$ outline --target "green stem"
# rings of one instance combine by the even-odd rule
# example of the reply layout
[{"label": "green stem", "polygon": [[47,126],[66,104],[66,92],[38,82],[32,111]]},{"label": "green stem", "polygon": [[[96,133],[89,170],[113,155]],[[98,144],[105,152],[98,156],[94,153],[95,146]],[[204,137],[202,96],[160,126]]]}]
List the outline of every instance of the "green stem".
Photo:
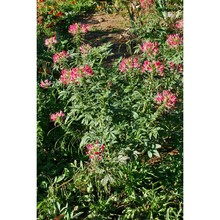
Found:
[{"label": "green stem", "polygon": [[163,111],[165,107],[166,103],[165,101],[157,110],[154,114],[152,118],[152,119],[148,125],[149,128],[152,124],[153,123],[154,123],[161,114]]},{"label": "green stem", "polygon": [[124,5],[126,6],[127,11],[129,15],[130,20],[132,28],[134,28],[134,17],[132,13],[131,13],[129,9],[128,4]]},{"label": "green stem", "polygon": [[57,189],[65,185],[70,182],[75,178],[73,176],[72,178],[66,181],[62,184],[55,188]]}]

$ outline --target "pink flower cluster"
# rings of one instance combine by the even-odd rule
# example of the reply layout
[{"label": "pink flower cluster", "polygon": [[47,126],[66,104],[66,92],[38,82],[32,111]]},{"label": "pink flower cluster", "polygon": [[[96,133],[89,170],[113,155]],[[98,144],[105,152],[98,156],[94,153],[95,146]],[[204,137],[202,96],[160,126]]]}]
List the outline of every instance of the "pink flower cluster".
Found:
[{"label": "pink flower cluster", "polygon": [[144,9],[148,7],[149,6],[151,6],[154,2],[154,0],[139,0],[140,3],[142,8]]},{"label": "pink flower cluster", "polygon": [[42,81],[41,79],[40,86],[41,88],[46,89],[49,87],[50,87],[51,83],[47,78],[45,81]]},{"label": "pink flower cluster", "polygon": [[181,43],[182,45],[183,41],[182,37],[181,37],[177,34],[171,34],[170,36],[169,34],[166,41],[171,48],[177,48]]},{"label": "pink flower cluster", "polygon": [[92,161],[93,160],[101,160],[104,152],[104,144],[101,144],[101,146],[97,140],[96,143],[94,145],[92,144],[91,143],[86,146],[87,150],[86,153]]},{"label": "pink flower cluster", "polygon": [[87,74],[88,75],[93,75],[93,71],[89,65],[87,64],[83,67],[81,67],[82,72]]},{"label": "pink flower cluster", "polygon": [[68,31],[70,33],[73,35],[75,35],[79,33],[84,33],[88,32],[88,26],[85,24],[77,23],[73,23],[75,24],[70,25]]},{"label": "pink flower cluster", "polygon": [[165,107],[169,109],[175,106],[177,98],[176,97],[174,94],[167,90],[165,90],[161,93],[158,93],[155,99],[156,103],[159,104],[165,103]]},{"label": "pink flower cluster", "polygon": [[52,122],[53,120],[54,124],[55,126],[57,121],[57,120],[65,116],[65,114],[61,111],[59,112],[58,112],[51,114],[50,118]]},{"label": "pink flower cluster", "polygon": [[49,47],[52,47],[50,46],[57,43],[56,36],[53,36],[53,37],[46,39],[45,40],[45,45]]},{"label": "pink flower cluster", "polygon": [[73,83],[77,84],[79,83],[79,79],[84,76],[87,75],[93,75],[93,71],[89,65],[87,63],[84,67],[80,67],[74,68],[70,70],[65,70],[67,69],[62,70],[60,78],[60,81],[65,85],[66,85],[73,82]]},{"label": "pink flower cluster", "polygon": [[171,61],[170,60],[169,65],[171,70],[176,70],[177,72],[181,72],[182,74],[183,70],[183,66],[180,62],[180,64],[176,64]]},{"label": "pink flower cluster", "polygon": [[140,62],[139,64],[138,58],[134,58],[130,57],[131,58],[124,58],[121,62],[119,66],[119,70],[122,72],[126,72],[130,69],[132,69],[136,68],[136,69],[140,67]]},{"label": "pink flower cluster", "polygon": [[159,51],[158,44],[157,42],[152,42],[154,43],[147,41],[149,42],[145,42],[141,45],[140,46],[141,51],[148,54],[150,56],[156,55],[158,52]]},{"label": "pink flower cluster", "polygon": [[80,52],[83,54],[88,54],[92,48],[89,44],[84,44],[80,46]]},{"label": "pink flower cluster", "polygon": [[66,58],[70,57],[69,56],[68,52],[63,50],[62,52],[57,53],[53,55],[53,59],[54,63],[59,63],[61,59]]},{"label": "pink flower cluster", "polygon": [[181,19],[182,20],[178,20],[175,25],[176,27],[177,28],[181,30],[183,30],[183,20]]},{"label": "pink flower cluster", "polygon": [[155,72],[159,74],[157,75],[164,76],[164,68],[165,68],[163,64],[159,61],[155,61],[149,62],[151,61],[146,60],[143,65],[142,68],[142,72],[146,72],[144,71],[150,72],[157,71]]}]

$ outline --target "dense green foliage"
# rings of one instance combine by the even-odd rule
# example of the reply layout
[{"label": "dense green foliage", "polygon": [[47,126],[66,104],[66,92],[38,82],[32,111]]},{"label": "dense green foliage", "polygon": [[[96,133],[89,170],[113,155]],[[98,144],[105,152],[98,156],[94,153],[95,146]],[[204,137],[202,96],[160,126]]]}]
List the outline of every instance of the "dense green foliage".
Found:
[{"label": "dense green foliage", "polygon": [[[109,43],[94,47],[85,47],[88,43],[92,46],[92,42],[86,42],[85,35],[90,33],[79,22],[79,18],[87,13],[93,11],[100,5],[100,1],[51,1],[47,0],[38,3],[38,19],[42,16],[41,20],[38,24],[37,79],[37,164],[38,204],[37,211],[39,220],[52,219],[130,219],[165,220],[183,219],[183,166],[182,162],[183,146],[183,78],[182,69],[183,59],[182,30],[182,1],[148,1],[146,8],[139,1],[112,1],[107,4],[109,8],[119,7],[128,11],[131,21],[131,34],[135,37],[126,43],[130,46],[131,57],[126,58],[120,57],[110,67],[106,67],[106,61],[111,54],[112,44]],[[82,31],[74,32],[76,25],[70,30],[70,24],[78,23]],[[131,9],[134,2],[139,6]]]}]

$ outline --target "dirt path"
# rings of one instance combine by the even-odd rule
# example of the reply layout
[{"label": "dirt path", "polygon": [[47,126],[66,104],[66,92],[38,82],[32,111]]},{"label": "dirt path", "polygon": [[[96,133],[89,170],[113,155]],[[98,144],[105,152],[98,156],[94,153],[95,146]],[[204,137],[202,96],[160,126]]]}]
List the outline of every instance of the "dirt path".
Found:
[{"label": "dirt path", "polygon": [[93,14],[85,18],[81,19],[81,22],[86,24],[89,26],[89,30],[90,30],[86,36],[85,37],[88,42],[93,46],[99,46],[105,43],[111,42],[113,45],[112,44],[112,49],[113,55],[109,57],[108,62],[108,66],[116,59],[120,57],[121,56],[127,56],[126,44],[125,44],[131,37],[129,34],[130,23],[127,14],[122,12],[117,14],[116,13],[110,14],[99,12],[100,13]]}]

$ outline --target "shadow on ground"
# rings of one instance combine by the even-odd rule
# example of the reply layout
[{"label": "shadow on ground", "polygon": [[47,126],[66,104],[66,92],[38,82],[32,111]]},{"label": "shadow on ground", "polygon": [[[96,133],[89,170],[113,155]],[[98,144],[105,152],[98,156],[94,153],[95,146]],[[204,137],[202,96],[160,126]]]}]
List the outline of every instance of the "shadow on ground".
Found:
[{"label": "shadow on ground", "polygon": [[115,59],[117,59],[122,56],[122,57],[126,57],[130,56],[129,52],[129,48],[126,43],[130,40],[132,39],[132,38],[129,33],[130,25],[129,18],[120,14],[109,14],[97,13],[99,14],[94,14],[89,16],[85,18],[80,19],[80,22],[87,24],[89,28],[89,33],[88,31],[85,35],[85,39],[90,45],[95,46],[101,46],[102,44],[111,42],[112,43],[112,47],[111,47],[113,55],[111,55],[108,59],[106,63],[107,66],[111,66]]}]

